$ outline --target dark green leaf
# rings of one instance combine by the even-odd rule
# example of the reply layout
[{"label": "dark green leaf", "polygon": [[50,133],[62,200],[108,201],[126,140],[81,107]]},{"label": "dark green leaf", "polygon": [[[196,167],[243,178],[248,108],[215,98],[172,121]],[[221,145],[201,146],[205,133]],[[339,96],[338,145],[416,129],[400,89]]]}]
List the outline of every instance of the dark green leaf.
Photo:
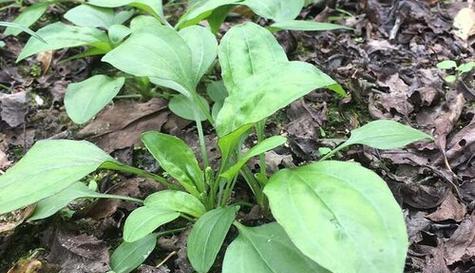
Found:
[{"label": "dark green leaf", "polygon": [[112,254],[110,260],[110,265],[112,270],[116,273],[129,273],[139,266],[144,262],[154,249],[156,245],[157,238],[157,234],[150,234],[145,237],[137,241],[131,243],[127,242],[123,242]]},{"label": "dark green leaf", "polygon": [[180,216],[181,213],[165,209],[162,209],[158,207],[149,207],[145,206],[134,210],[127,218],[124,225],[123,238],[126,242],[134,242],[143,238],[151,233],[160,226],[170,222],[174,220]]},{"label": "dark green leaf", "polygon": [[106,162],[115,162],[113,158],[91,143],[84,141],[60,140],[38,141],[19,162],[7,171],[4,175],[0,176],[0,214],[21,208],[60,192],[95,170]]},{"label": "dark green leaf", "polygon": [[123,77],[117,78],[113,78],[103,75],[96,75],[86,80],[78,83],[70,84],[67,89],[64,100],[66,110],[69,116],[75,123],[80,124],[85,123],[95,116],[100,111],[117,95],[124,84],[125,80]]},{"label": "dark green leaf", "polygon": [[188,257],[194,269],[199,273],[207,273],[212,266],[228,232],[234,220],[236,213],[239,209],[239,207],[229,207],[225,208],[218,208],[208,212],[198,219],[198,220],[194,225],[187,242],[187,249]]},{"label": "dark green leaf", "polygon": [[144,205],[151,208],[156,207],[163,209],[184,213],[197,218],[204,214],[206,211],[206,209],[199,199],[190,194],[180,191],[164,190],[148,196],[144,201]]},{"label": "dark green leaf", "polygon": [[160,164],[161,167],[179,182],[190,193],[196,197],[200,197],[200,193],[204,191],[204,175],[192,150],[179,138],[169,135],[151,131],[142,134],[142,141],[149,151]]},{"label": "dark green leaf", "polygon": [[294,244],[307,256],[322,266],[334,273],[380,273],[382,268],[389,273],[403,273],[408,242],[404,219],[400,208],[383,180],[373,172],[356,163],[335,161],[324,161],[293,169],[283,170],[273,175],[263,191],[269,199],[271,209],[274,217],[285,230]]},{"label": "dark green leaf", "polygon": [[239,231],[239,235],[229,246],[226,252],[223,264],[223,273],[287,273],[291,272],[306,273],[331,273],[326,270],[305,256],[294,246],[281,226],[276,223],[272,223],[252,228],[237,224]]}]

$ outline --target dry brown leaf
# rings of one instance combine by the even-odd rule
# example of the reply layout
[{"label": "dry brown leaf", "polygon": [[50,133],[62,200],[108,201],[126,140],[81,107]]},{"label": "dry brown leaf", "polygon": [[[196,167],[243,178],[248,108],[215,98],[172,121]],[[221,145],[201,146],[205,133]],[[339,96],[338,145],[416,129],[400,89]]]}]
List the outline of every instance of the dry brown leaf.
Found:
[{"label": "dry brown leaf", "polygon": [[467,211],[465,206],[459,202],[452,192],[449,192],[446,198],[435,212],[428,215],[426,217],[431,220],[436,222],[440,222],[448,220],[453,220],[457,222],[462,221]]},{"label": "dry brown leaf", "polygon": [[472,215],[464,220],[450,238],[445,244],[445,252],[444,256],[446,261],[449,266],[455,263],[460,261],[467,262],[471,260],[475,262],[475,213],[472,213]]},{"label": "dry brown leaf", "polygon": [[475,34],[475,12],[473,9],[469,8],[464,8],[459,11],[457,15],[455,16],[453,25],[456,30],[455,33],[457,36],[464,40],[466,40],[470,37]]},{"label": "dry brown leaf", "polygon": [[21,260],[14,265],[7,273],[42,273],[43,263],[40,261],[36,259],[28,259],[24,260]]}]

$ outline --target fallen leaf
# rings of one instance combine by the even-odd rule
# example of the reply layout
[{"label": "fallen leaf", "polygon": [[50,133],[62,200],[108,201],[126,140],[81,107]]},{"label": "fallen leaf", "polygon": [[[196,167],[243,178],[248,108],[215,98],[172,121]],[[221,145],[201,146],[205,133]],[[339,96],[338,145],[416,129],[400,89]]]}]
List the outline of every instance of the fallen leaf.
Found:
[{"label": "fallen leaf", "polygon": [[24,259],[26,260],[21,260],[14,265],[7,273],[43,273],[43,266],[42,262],[36,259]]},{"label": "fallen leaf", "polygon": [[446,261],[449,266],[457,262],[475,262],[475,211],[471,216],[467,218],[461,223],[457,229],[445,244],[445,248],[444,255]]},{"label": "fallen leaf", "polygon": [[444,253],[442,249],[438,248],[436,248],[431,256],[427,260],[426,265],[425,265],[422,273],[452,273],[452,271],[448,268],[444,259]]},{"label": "fallen leaf", "polygon": [[12,162],[8,160],[8,155],[1,150],[0,151],[0,170],[4,171],[10,166]]},{"label": "fallen leaf", "polygon": [[75,235],[67,231],[57,229],[49,234],[46,238],[50,251],[49,255],[47,257],[48,262],[57,264],[61,267],[61,271],[59,273],[102,273],[110,270],[109,263],[109,253],[106,243],[92,236],[84,234]]},{"label": "fallen leaf", "polygon": [[464,40],[466,40],[471,36],[475,34],[475,11],[471,8],[462,8],[457,14],[454,19],[454,21],[453,25],[456,30],[455,33],[457,36]]},{"label": "fallen leaf", "polygon": [[436,211],[426,216],[429,219],[436,222],[440,222],[448,220],[453,220],[457,222],[461,222],[466,214],[466,207],[458,201],[452,192],[449,193],[446,198],[439,207]]},{"label": "fallen leaf", "polygon": [[24,222],[33,212],[35,208],[34,204],[33,206],[29,206],[25,208],[8,213],[1,215],[0,216],[0,234],[3,235],[7,234],[13,231],[18,226]]},{"label": "fallen leaf", "polygon": [[25,119],[26,105],[27,101],[26,96],[26,91],[16,93],[12,94],[0,94],[0,111],[1,119],[7,123],[10,127],[16,127],[24,123]]},{"label": "fallen leaf", "polygon": [[144,132],[150,130],[155,130],[159,131],[167,119],[169,112],[165,110],[167,106],[167,102],[161,99],[156,98],[144,103],[137,103],[133,101],[120,101],[108,107],[102,112],[91,122],[85,127],[79,131],[78,138],[87,138],[95,143],[107,152],[112,152],[116,150],[130,147],[140,142],[140,135]]}]

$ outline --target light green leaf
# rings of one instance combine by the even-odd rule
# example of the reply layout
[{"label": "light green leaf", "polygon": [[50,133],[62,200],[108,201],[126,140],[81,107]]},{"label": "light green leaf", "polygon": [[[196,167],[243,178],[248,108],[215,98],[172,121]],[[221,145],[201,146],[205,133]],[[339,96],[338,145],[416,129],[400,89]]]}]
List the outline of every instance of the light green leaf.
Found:
[{"label": "light green leaf", "polygon": [[122,42],[125,38],[131,34],[131,30],[127,27],[123,25],[113,25],[109,27],[108,31],[108,35],[110,40],[112,44],[116,45]]},{"label": "light green leaf", "polygon": [[129,19],[133,15],[133,11],[123,11],[116,14],[114,10],[109,8],[103,8],[85,4],[74,7],[64,14],[64,18],[78,26],[87,27],[94,27],[107,29],[113,25],[119,25],[123,23]]},{"label": "light green leaf", "polygon": [[437,65],[437,68],[444,70],[448,70],[454,68],[458,67],[457,66],[456,62],[452,60],[445,60],[441,62],[440,61]]},{"label": "light green leaf", "polygon": [[227,89],[230,94],[235,91],[237,86],[243,81],[256,74],[261,74],[277,64],[288,62],[285,52],[270,31],[254,23],[246,23],[241,25],[235,26],[228,31],[222,39],[219,48],[219,61],[221,66],[223,79]]},{"label": "light green leaf", "polygon": [[445,77],[444,80],[448,83],[454,83],[457,79],[458,78],[454,75],[449,75]]},{"label": "light green leaf", "polygon": [[203,192],[205,188],[204,181],[204,175],[193,152],[184,141],[176,137],[152,131],[142,134],[142,141],[147,149],[160,164],[163,169],[173,177],[190,193],[196,197],[199,197],[201,192]]},{"label": "light green leaf", "polygon": [[162,27],[162,25],[159,20],[158,21],[155,17],[143,15],[141,15],[133,18],[130,23],[130,28],[133,33],[135,33],[143,31],[147,31],[154,28],[158,28]]},{"label": "light green leaf", "polygon": [[88,0],[88,4],[100,7],[115,8],[128,5],[134,7],[138,8],[152,15],[159,17],[164,23],[166,22],[164,18],[162,0]]},{"label": "light green leaf", "polygon": [[188,257],[194,269],[199,273],[207,273],[212,266],[228,232],[234,220],[239,207],[228,207],[224,208],[219,208],[209,211],[201,217],[198,220],[194,225],[187,241],[187,251]]},{"label": "light green leaf", "polygon": [[223,264],[223,273],[287,273],[291,272],[306,273],[331,273],[308,258],[304,255],[294,246],[281,226],[276,223],[272,223],[252,228],[239,224],[235,224],[239,230],[239,235],[227,248]]},{"label": "light green leaf", "polygon": [[5,47],[5,43],[2,41],[0,41],[0,48],[1,48]]},{"label": "light green leaf", "polygon": [[152,82],[160,84],[167,87],[172,88],[186,96],[191,98],[191,93],[195,90],[194,73],[192,70],[192,54],[190,49],[184,40],[174,29],[164,26],[156,26],[147,30],[143,29],[137,33],[132,28],[132,34],[127,40],[104,56],[102,60],[109,63],[120,70],[138,77],[150,77]]},{"label": "light green leaf", "polygon": [[[168,107],[173,113],[182,118],[188,120],[195,121],[195,111],[199,112],[199,117],[200,121],[205,121],[207,118],[206,114],[200,109],[187,97],[183,95],[179,94],[179,95],[174,96],[170,99]],[[199,97],[202,102],[202,104],[207,106],[209,113],[209,106],[207,100],[200,96]]]},{"label": "light green leaf", "polygon": [[413,128],[391,120],[376,120],[378,121],[373,121],[359,128],[352,130],[350,138],[340,146],[345,147],[356,144],[361,144],[380,149],[394,149],[403,147],[414,142],[426,139],[431,139],[433,138],[429,135]]},{"label": "light green leaf", "polygon": [[238,145],[242,140],[242,139],[248,135],[248,132],[252,125],[245,125],[236,130],[229,134],[219,138],[218,143],[218,145],[220,149],[222,158],[221,160],[224,164],[226,162],[233,152],[238,146]]},{"label": "light green leaf", "polygon": [[192,216],[198,218],[206,212],[206,209],[199,199],[198,199],[192,195],[185,192],[168,190],[163,190],[148,196],[144,201],[144,205],[151,208],[156,207],[167,210],[174,211],[187,214]]},{"label": "light green leaf", "polygon": [[30,38],[18,57],[17,62],[22,60],[30,56],[44,51],[61,49],[62,48],[66,48],[82,46],[89,46],[98,48],[103,50],[104,53],[111,49],[106,33],[94,28],[73,26],[64,24],[60,22],[57,22],[46,26],[35,32],[46,41],[46,43],[34,38]]},{"label": "light green leaf", "polygon": [[181,17],[176,27],[181,29],[185,27],[198,24],[201,21],[205,19],[212,14],[214,10],[220,7],[237,3],[243,0],[201,0],[203,1],[198,1],[194,3],[189,7],[187,12]]},{"label": "light green leaf", "polygon": [[137,241],[131,243],[127,242],[124,242],[115,249],[111,256],[110,261],[110,265],[112,270],[116,273],[129,273],[139,266],[144,262],[154,249],[156,245],[157,238],[157,234],[150,234]]},{"label": "light green leaf", "polygon": [[34,212],[32,216],[27,220],[32,221],[43,219],[49,217],[65,207],[71,202],[77,199],[82,198],[98,198],[121,199],[131,201],[141,201],[136,199],[125,196],[121,196],[106,194],[98,193],[91,189],[83,183],[77,182],[79,183],[75,183],[64,190],[56,194],[41,200],[37,204]]},{"label": "light green leaf", "polygon": [[10,22],[0,21],[0,27],[7,27],[15,29],[18,29],[27,33],[33,37],[44,43],[46,43],[46,42],[42,37],[37,34],[32,30],[19,24],[12,22]]},{"label": "light green leaf", "polygon": [[60,192],[95,170],[106,162],[115,162],[113,158],[91,143],[84,141],[60,140],[38,141],[19,162],[7,171],[4,175],[0,176],[0,214],[21,208]]},{"label": "light green leaf", "polygon": [[70,84],[67,89],[64,100],[65,107],[69,117],[77,124],[81,124],[85,123],[95,116],[100,111],[117,95],[124,84],[125,80],[123,77],[117,78],[113,78],[103,75],[96,75],[86,80],[78,83]]},{"label": "light green leaf", "polygon": [[209,70],[211,66],[214,62],[217,56],[218,43],[214,35],[207,29],[203,27],[199,26],[192,26],[186,28],[179,31],[179,35],[183,38],[186,43],[191,50],[192,60],[193,84],[197,85],[205,73]]},{"label": "light green leaf", "polygon": [[473,60],[472,62],[468,62],[460,65],[456,70],[460,72],[461,73],[465,73],[469,72],[475,68],[475,63]]},{"label": "light green leaf", "polygon": [[257,156],[284,144],[288,140],[284,137],[280,136],[273,136],[273,137],[266,139],[253,147],[248,151],[232,166],[224,172],[224,173],[220,175],[228,180],[232,180],[239,172],[242,167],[253,157]]},{"label": "light green leaf", "polygon": [[248,6],[254,12],[260,16],[269,19],[276,21],[282,21],[295,19],[299,15],[301,11],[304,6],[304,0],[291,0],[293,1],[285,0],[246,0],[239,4]]},{"label": "light green leaf", "polygon": [[163,209],[156,207],[149,207],[145,206],[134,210],[127,218],[124,225],[123,238],[125,241],[130,243],[141,239],[153,232],[157,228],[176,219],[180,216],[179,212]]},{"label": "light green leaf", "polygon": [[333,273],[380,273],[382,268],[389,273],[403,273],[408,242],[404,219],[400,208],[383,180],[373,172],[353,162],[330,161],[324,161],[293,169],[283,170],[273,175],[264,189],[269,201],[273,216],[285,230],[294,244],[307,256]]},{"label": "light green leaf", "polygon": [[[19,16],[15,18],[13,22],[22,26],[28,28],[34,24],[46,11],[48,9],[49,3],[46,2],[42,3],[37,3],[30,6],[26,8],[21,12]],[[7,36],[10,35],[16,36],[24,30],[12,27],[8,27],[3,34]]]},{"label": "light green leaf", "polygon": [[342,25],[312,21],[296,20],[289,20],[285,21],[280,21],[273,24],[270,26],[273,28],[289,30],[300,31],[324,31],[342,29],[346,29],[348,30],[352,28],[350,28]]},{"label": "light green leaf", "polygon": [[219,136],[221,137],[230,133],[244,125],[256,123],[270,116],[299,98],[318,88],[328,87],[336,83],[334,80],[310,64],[301,62],[287,62],[289,63],[276,64],[271,68],[261,73],[254,75],[243,81],[234,89],[226,99],[222,108],[218,114],[216,120],[216,128]]}]

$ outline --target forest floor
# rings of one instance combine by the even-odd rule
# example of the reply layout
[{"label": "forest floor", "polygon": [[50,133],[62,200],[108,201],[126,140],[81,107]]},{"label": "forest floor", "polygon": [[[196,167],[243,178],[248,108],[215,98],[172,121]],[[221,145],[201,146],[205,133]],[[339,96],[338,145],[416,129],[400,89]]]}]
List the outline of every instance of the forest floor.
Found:
[{"label": "forest floor", "polygon": [[[429,144],[416,144],[401,150],[382,151],[356,146],[339,155],[341,159],[358,161],[384,178],[404,211],[410,240],[405,272],[442,273],[451,272],[464,273],[475,272],[475,79],[473,73],[467,73],[451,84],[444,81],[446,74],[435,66],[442,60],[454,60],[459,64],[474,60],[475,42],[469,37],[460,37],[452,27],[458,11],[470,5],[466,2],[434,0],[366,0],[362,1],[328,1],[333,3],[309,5],[300,15],[307,20],[330,21],[351,27],[354,31],[310,32],[279,32],[277,36],[291,60],[309,61],[341,83],[350,95],[343,100],[326,91],[315,91],[290,106],[268,121],[267,132],[286,134],[289,140],[288,145],[266,154],[266,159],[272,170],[285,166],[293,166],[319,158],[319,148],[334,146],[348,136],[350,131],[374,119],[394,119],[434,135],[436,142]],[[154,171],[158,168],[153,158],[144,151],[139,142],[140,133],[149,129],[159,130],[179,136],[198,150],[195,126],[169,113],[165,101],[159,98],[149,100],[124,98],[118,99],[86,126],[79,127],[71,122],[65,113],[63,99],[67,84],[82,81],[99,70],[107,69],[97,57],[63,62],[65,58],[74,54],[77,50],[63,50],[39,55],[16,64],[15,60],[29,36],[5,37],[0,35],[6,46],[0,49],[0,170],[5,170],[19,160],[35,141],[42,139],[88,139],[123,162]],[[17,267],[8,272],[57,272],[58,266],[70,269],[62,272],[105,272],[109,262],[109,251],[118,245],[125,216],[135,207],[125,201],[79,202],[60,214],[38,223],[26,223],[7,233],[0,234],[0,272],[6,272],[17,262]],[[160,238],[158,247],[137,272],[160,272],[191,273],[192,269],[186,259],[185,240],[187,232]],[[142,198],[159,189],[154,183],[131,176],[117,175],[101,172],[93,176],[101,180],[100,191]],[[28,212],[21,211],[7,220],[0,217],[0,231],[23,222]],[[34,29],[63,14],[61,6],[50,9]],[[18,13],[17,9],[1,10],[0,20],[11,21]],[[240,15],[232,16],[223,28],[228,27],[249,14],[240,10]],[[244,218],[257,221],[260,216],[252,210]],[[249,194],[244,183],[236,194]],[[206,128],[211,144],[215,138],[210,128]],[[165,264],[158,268],[154,267],[166,258]],[[211,154],[216,156],[216,148],[211,147]],[[37,271],[25,271],[28,266]]]}]

